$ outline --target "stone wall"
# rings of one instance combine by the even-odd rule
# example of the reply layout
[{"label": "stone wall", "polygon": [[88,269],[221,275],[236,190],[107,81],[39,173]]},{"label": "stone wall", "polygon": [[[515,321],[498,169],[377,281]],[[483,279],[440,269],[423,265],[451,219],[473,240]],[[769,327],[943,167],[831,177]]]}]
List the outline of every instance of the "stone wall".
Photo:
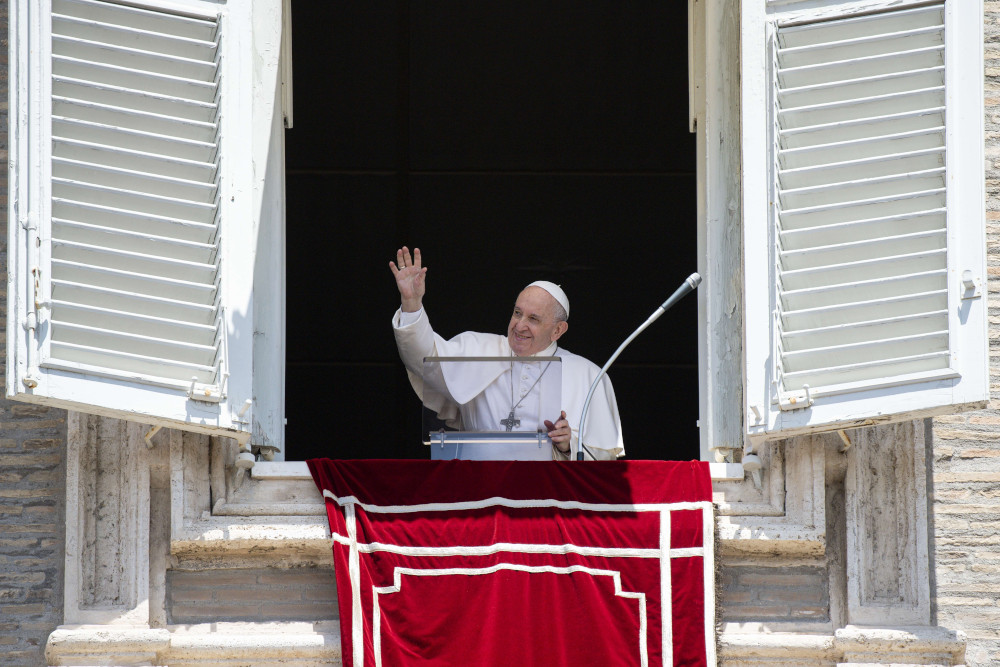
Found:
[{"label": "stone wall", "polygon": [[338,618],[336,584],[331,560],[326,567],[289,570],[266,568],[193,571],[168,571],[166,576],[167,590],[167,621],[171,624],[207,623],[221,620],[253,622],[334,620]]},{"label": "stone wall", "polygon": [[[33,667],[46,664],[43,654],[46,638],[62,621],[64,560],[63,551],[65,482],[64,458],[66,431],[66,412],[0,399],[0,657],[0,663],[8,667]],[[0,154],[7,163],[8,70],[7,0],[0,0]],[[7,248],[7,169],[0,174],[0,273],[6,274]],[[5,280],[0,287],[0,336],[5,342],[7,293]],[[5,355],[0,354],[0,370]]]},{"label": "stone wall", "polygon": [[963,630],[968,636],[966,659],[970,667],[1000,664],[1000,478],[1000,311],[1000,1],[987,0],[984,13],[985,54],[986,188],[989,312],[991,404],[987,410],[935,419],[933,431],[933,477],[930,488],[933,536],[933,582],[936,592],[936,620],[942,626]]},{"label": "stone wall", "polygon": [[828,581],[829,574],[826,565],[797,565],[790,566],[786,563],[770,564],[767,558],[760,558],[753,564],[732,564],[724,562],[720,577],[722,592],[721,619],[722,623],[763,623],[809,621],[830,622],[830,601]]},{"label": "stone wall", "polygon": [[62,621],[64,552],[63,548],[65,487],[64,452],[66,428],[65,414],[61,411],[14,403],[2,399],[0,403],[0,646],[1,664],[10,667],[45,665],[43,653],[46,637]]}]

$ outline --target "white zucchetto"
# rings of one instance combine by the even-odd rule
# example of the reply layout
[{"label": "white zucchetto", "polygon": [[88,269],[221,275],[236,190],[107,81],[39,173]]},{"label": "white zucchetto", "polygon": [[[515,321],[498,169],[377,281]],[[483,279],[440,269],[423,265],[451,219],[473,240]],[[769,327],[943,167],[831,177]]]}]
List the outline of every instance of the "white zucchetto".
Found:
[{"label": "white zucchetto", "polygon": [[526,287],[538,287],[549,293],[562,307],[565,311],[568,319],[570,310],[568,298],[560,286],[548,281],[534,281]]}]

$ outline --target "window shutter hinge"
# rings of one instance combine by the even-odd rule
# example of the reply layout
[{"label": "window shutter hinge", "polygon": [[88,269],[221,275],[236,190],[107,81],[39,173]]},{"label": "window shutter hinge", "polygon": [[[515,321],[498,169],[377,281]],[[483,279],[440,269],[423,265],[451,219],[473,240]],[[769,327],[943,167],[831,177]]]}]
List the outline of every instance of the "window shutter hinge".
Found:
[{"label": "window shutter hinge", "polygon": [[785,392],[779,392],[778,399],[779,408],[783,411],[789,411],[806,409],[812,406],[814,402],[810,390],[809,385],[804,384],[801,391]]},{"label": "window shutter hinge", "polygon": [[34,312],[36,316],[40,315],[39,311],[46,305],[41,288],[41,280],[40,261],[39,257],[41,240],[38,231],[37,214],[31,213],[20,220],[21,227],[27,231],[27,261],[32,281],[31,306],[29,310]]},{"label": "window shutter hinge", "polygon": [[30,288],[31,292],[29,302],[22,325],[28,334],[25,347],[27,372],[21,381],[29,390],[38,387],[37,332],[43,304],[41,293],[41,278],[39,262],[40,240],[38,233],[38,219],[36,213],[30,213],[25,217],[21,218],[19,222],[21,226],[27,233],[27,264],[29,268],[31,284]]},{"label": "window shutter hinge", "polygon": [[971,270],[964,270],[962,274],[962,293],[961,300],[976,299],[982,297],[982,278],[974,277]]},{"label": "window shutter hinge", "polygon": [[249,412],[253,403],[252,399],[246,399],[235,416],[232,419],[233,423],[242,425],[245,428],[242,430],[249,430],[250,419]]},{"label": "window shutter hinge", "polygon": [[192,400],[209,403],[220,403],[225,397],[219,385],[213,385],[198,383],[196,377],[192,377],[190,385],[188,389],[188,397]]}]

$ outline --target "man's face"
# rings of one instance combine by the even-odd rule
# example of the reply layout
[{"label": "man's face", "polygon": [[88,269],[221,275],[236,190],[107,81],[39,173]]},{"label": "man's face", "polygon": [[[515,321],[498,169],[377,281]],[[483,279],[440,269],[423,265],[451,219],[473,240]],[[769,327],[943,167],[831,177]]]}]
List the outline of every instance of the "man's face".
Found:
[{"label": "man's face", "polygon": [[556,303],[555,299],[542,288],[533,286],[527,288],[518,296],[508,328],[508,341],[515,355],[520,356],[530,356],[542,351],[561,336],[568,328],[568,322],[556,320],[554,315]]}]

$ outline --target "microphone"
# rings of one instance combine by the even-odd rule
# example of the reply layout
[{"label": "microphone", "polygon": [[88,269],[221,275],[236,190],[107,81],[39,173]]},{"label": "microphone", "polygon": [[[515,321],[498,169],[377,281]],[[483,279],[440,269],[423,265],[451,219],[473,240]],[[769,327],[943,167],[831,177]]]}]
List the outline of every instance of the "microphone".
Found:
[{"label": "microphone", "polygon": [[584,456],[582,449],[585,448],[583,437],[586,417],[593,394],[608,369],[621,353],[636,337],[682,298],[696,289],[702,280],[701,276],[696,272],[690,275],[674,292],[671,296],[658,307],[643,324],[638,327],[618,348],[603,367],[592,384],[584,404],[581,416],[576,454],[576,460],[582,461]]}]

